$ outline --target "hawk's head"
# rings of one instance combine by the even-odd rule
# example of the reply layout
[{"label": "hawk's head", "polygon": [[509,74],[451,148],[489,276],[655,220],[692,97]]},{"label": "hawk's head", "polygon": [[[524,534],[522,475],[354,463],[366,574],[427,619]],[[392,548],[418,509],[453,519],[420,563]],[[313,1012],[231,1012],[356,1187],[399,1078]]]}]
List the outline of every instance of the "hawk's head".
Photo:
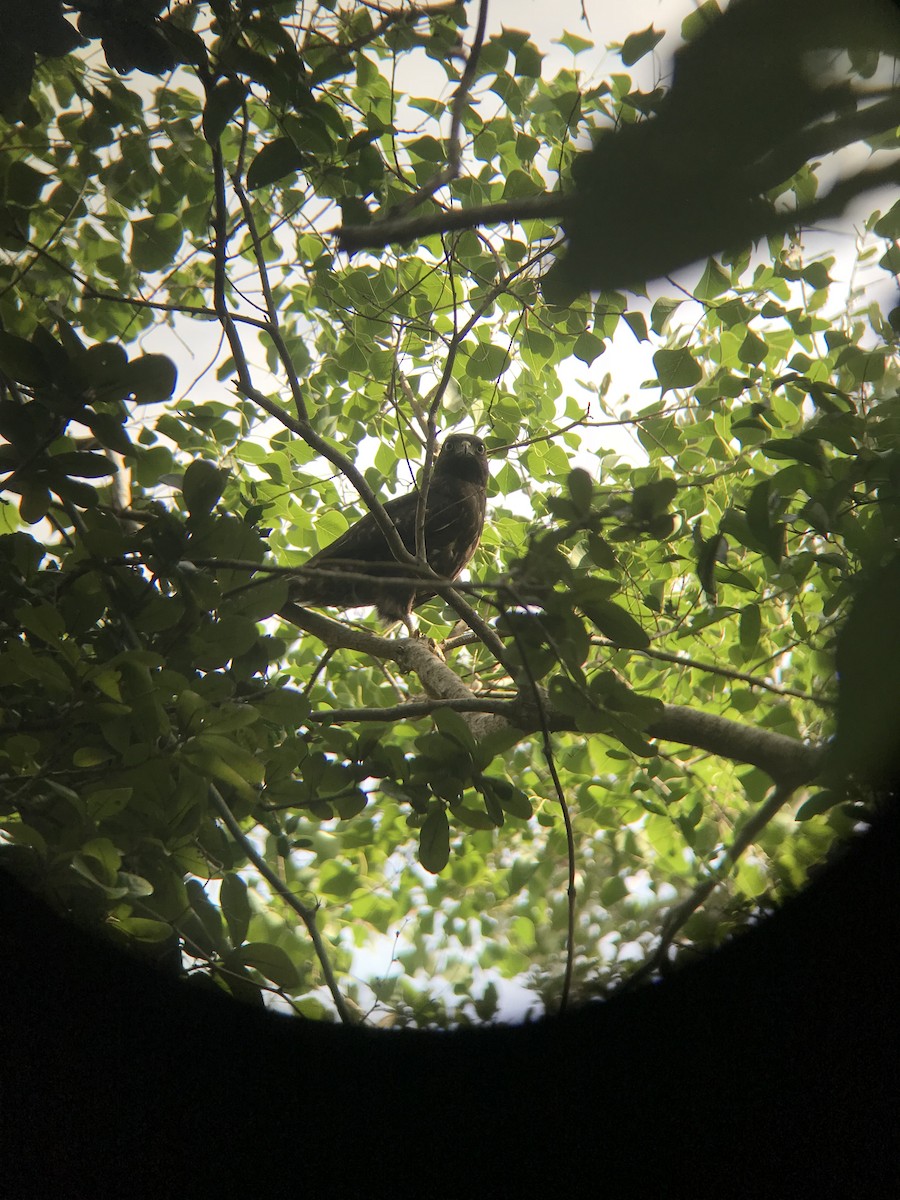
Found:
[{"label": "hawk's head", "polygon": [[487,484],[489,469],[485,444],[481,438],[471,434],[452,434],[445,439],[435,466],[435,475],[449,476],[477,484],[483,487]]}]

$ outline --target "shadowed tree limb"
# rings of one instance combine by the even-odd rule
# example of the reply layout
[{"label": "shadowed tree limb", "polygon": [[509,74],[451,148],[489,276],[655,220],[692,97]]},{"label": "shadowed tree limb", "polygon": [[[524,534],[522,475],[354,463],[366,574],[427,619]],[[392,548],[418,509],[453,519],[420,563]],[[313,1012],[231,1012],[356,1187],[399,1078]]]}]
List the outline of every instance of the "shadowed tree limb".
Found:
[{"label": "shadowed tree limb", "polygon": [[[354,628],[297,605],[287,605],[282,615],[300,628],[320,638],[328,647],[349,649],[396,662],[402,671],[416,673],[429,696],[438,701],[465,701],[461,708],[475,737],[480,738],[511,725],[525,737],[546,727],[551,732],[581,732],[571,714],[556,710],[542,692],[543,712],[539,712],[533,698],[526,691],[513,701],[501,701],[472,692],[422,638],[390,638]],[[680,705],[665,704],[643,732],[650,739],[679,743],[734,761],[758,767],[780,785],[795,788],[816,778],[825,762],[826,746],[803,742],[780,733]],[[372,708],[352,712],[353,720],[382,721],[396,718],[396,710]],[[313,715],[312,720],[351,719],[351,710],[341,710],[340,717],[325,712]],[[410,708],[409,717],[426,715]]]}]

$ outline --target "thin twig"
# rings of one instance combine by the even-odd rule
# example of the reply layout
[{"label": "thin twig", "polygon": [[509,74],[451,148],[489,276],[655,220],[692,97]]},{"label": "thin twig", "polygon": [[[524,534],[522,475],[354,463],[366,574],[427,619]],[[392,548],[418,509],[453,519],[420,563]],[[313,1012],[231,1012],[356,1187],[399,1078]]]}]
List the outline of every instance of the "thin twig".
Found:
[{"label": "thin twig", "polygon": [[[763,689],[780,696],[792,697],[824,706],[833,707],[836,702],[826,697],[775,684],[751,674],[694,659],[683,655],[657,649],[648,648],[632,651],[644,656],[746,683],[751,687]],[[607,639],[591,638],[592,644],[612,649],[621,649]]]},{"label": "thin twig", "polygon": [[567,931],[566,964],[559,1008],[560,1014],[566,1010],[570,995],[574,968],[576,887],[575,878],[575,843],[571,816],[556,766],[544,697],[531,668],[526,651],[513,625],[512,630],[524,671],[527,678],[537,712],[544,756],[548,767],[563,817],[566,835],[568,876],[567,881]]},{"label": "thin twig", "polygon": [[304,905],[268,865],[245,834],[218,788],[213,784],[209,784],[209,791],[212,801],[228,831],[260,874],[288,906],[293,909],[304,923],[313,944],[328,989],[331,994],[341,1021],[347,1024],[354,1024],[353,1019],[337,984],[327,951],[318,928],[315,910]]}]

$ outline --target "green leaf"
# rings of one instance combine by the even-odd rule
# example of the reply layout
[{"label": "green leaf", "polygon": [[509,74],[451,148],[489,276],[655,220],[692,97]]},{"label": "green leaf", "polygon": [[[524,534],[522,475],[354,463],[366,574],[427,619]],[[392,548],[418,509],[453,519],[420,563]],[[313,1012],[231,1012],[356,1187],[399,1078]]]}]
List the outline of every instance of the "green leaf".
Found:
[{"label": "green leaf", "polygon": [[300,980],[297,968],[282,947],[270,943],[260,942],[253,942],[241,946],[233,955],[234,960],[254,969],[277,986],[289,990],[297,986]]},{"label": "green leaf", "polygon": [[815,816],[820,815],[828,811],[836,804],[846,799],[846,794],[829,790],[823,790],[813,794],[800,806],[795,815],[795,820],[801,822],[806,821]]},{"label": "green leaf", "polygon": [[37,203],[44,187],[51,182],[51,177],[22,160],[15,160],[10,164],[6,179],[6,199],[27,209]]},{"label": "green leaf", "polygon": [[668,390],[694,387],[703,378],[702,369],[687,347],[678,349],[660,349],[653,356],[653,362],[663,394]]},{"label": "green leaf", "polygon": [[167,356],[155,354],[145,354],[129,362],[122,376],[129,392],[133,394],[138,403],[147,404],[163,402],[171,397],[177,384],[177,367]]},{"label": "green leaf", "polygon": [[524,197],[534,196],[543,192],[543,188],[540,182],[529,173],[521,169],[512,169],[506,176],[503,192],[503,200],[509,200]]},{"label": "green leaf", "polygon": [[562,45],[571,52],[576,55],[593,48],[594,42],[577,35],[564,31],[560,38],[556,39],[556,43]]},{"label": "green leaf", "polygon": [[752,653],[758,645],[761,629],[761,616],[759,606],[754,604],[745,606],[741,611],[739,626],[739,636],[742,649],[748,654]]},{"label": "green leaf", "polygon": [[432,136],[423,136],[407,144],[407,151],[413,157],[434,164],[442,164],[446,158],[446,154],[442,143]]},{"label": "green leaf", "polygon": [[874,224],[874,231],[878,236],[894,240],[900,239],[900,199]]},{"label": "green leaf", "polygon": [[247,94],[246,86],[239,79],[228,79],[218,83],[214,89],[208,94],[204,110],[203,123],[203,134],[209,142],[216,142],[242,103]]},{"label": "green leaf", "polygon": [[435,726],[444,734],[468,753],[474,753],[476,744],[470,729],[463,717],[457,712],[450,708],[436,709],[432,716]]},{"label": "green leaf", "polygon": [[666,324],[673,313],[679,308],[684,301],[667,297],[663,297],[655,301],[651,309],[651,329],[659,335],[663,334]]},{"label": "green leaf", "polygon": [[720,7],[716,0],[706,0],[684,18],[681,25],[681,35],[683,40],[688,42],[702,35],[721,14]]},{"label": "green leaf", "polygon": [[541,66],[544,56],[530,41],[518,47],[515,56],[515,75],[538,79],[541,75]]},{"label": "green leaf", "polygon": [[420,831],[419,852],[419,862],[430,874],[439,874],[447,864],[450,850],[449,837],[449,824],[445,810],[441,809],[433,809],[425,819]]},{"label": "green leaf", "polygon": [[633,617],[621,606],[610,600],[593,599],[589,601],[581,601],[580,605],[586,615],[606,637],[616,645],[634,649],[646,649],[650,644],[650,638]]},{"label": "green leaf", "polygon": [[666,511],[678,491],[678,485],[675,479],[667,477],[635,488],[632,499],[632,509],[635,521],[648,522]]},{"label": "green leaf", "polygon": [[731,277],[714,259],[709,258],[700,280],[694,290],[695,297],[701,301],[711,301],[731,288]]},{"label": "green leaf", "polygon": [[247,188],[252,191],[275,183],[289,175],[295,174],[303,168],[306,157],[297,148],[290,137],[279,137],[262,148],[256,155],[251,163],[247,173]]},{"label": "green leaf", "polygon": [[629,35],[621,46],[620,54],[623,64],[627,67],[632,66],[656,47],[665,35],[664,31],[656,31],[652,25],[646,29]]},{"label": "green leaf", "polygon": [[58,609],[48,604],[22,605],[15,609],[14,615],[22,628],[50,644],[56,643],[63,635],[65,631],[65,622]]},{"label": "green leaf", "polygon": [[470,355],[466,367],[467,375],[479,379],[492,381],[500,377],[510,364],[508,352],[506,348],[487,343],[479,343]]},{"label": "green leaf", "polygon": [[66,452],[51,456],[50,465],[54,471],[61,471],[68,476],[73,476],[77,478],[99,478],[115,474],[117,469],[115,463],[109,458],[104,455],[91,452]]},{"label": "green leaf", "polygon": [[[219,911],[207,896],[201,883],[195,879],[187,879],[185,886],[186,892],[193,914],[198,919],[189,924],[188,949],[209,953],[221,951],[223,947],[223,933],[221,915]],[[191,946],[191,940],[195,942],[195,946]]]},{"label": "green leaf", "polygon": [[101,822],[117,815],[125,809],[134,792],[134,787],[126,787],[102,789],[90,793],[85,799],[87,809],[94,821]]},{"label": "green leaf", "polygon": [[749,329],[738,351],[738,357],[741,362],[752,365],[757,365],[765,360],[768,350],[767,344],[763,339]]},{"label": "green leaf", "polygon": [[747,526],[760,547],[776,564],[780,563],[784,553],[785,527],[783,523],[776,519],[775,514],[778,510],[778,494],[770,480],[764,480],[754,488],[746,507]]},{"label": "green leaf", "polygon": [[133,265],[139,271],[151,272],[164,270],[171,265],[177,254],[182,242],[184,230],[181,218],[173,213],[162,213],[133,222],[131,229],[132,236],[131,241],[130,258]]},{"label": "green leaf", "polygon": [[629,893],[627,885],[624,879],[619,876],[613,876],[601,886],[599,895],[600,901],[605,907],[609,907],[614,904],[627,897]]},{"label": "green leaf", "polygon": [[205,460],[196,460],[187,467],[182,484],[182,491],[187,509],[193,515],[210,513],[221,496],[227,474]]},{"label": "green leaf", "polygon": [[623,318],[639,342],[644,342],[649,341],[649,337],[645,315],[638,311],[632,311],[623,313]]},{"label": "green leaf", "polygon": [[130,916],[113,918],[112,927],[137,941],[157,944],[163,942],[172,937],[173,929],[168,923],[148,918]]},{"label": "green leaf", "polygon": [[576,509],[582,516],[590,512],[593,492],[593,482],[589,474],[581,468],[576,468],[570,472],[567,481],[567,487],[573,503]]},{"label": "green leaf", "polygon": [[572,352],[575,358],[589,365],[604,352],[606,346],[603,339],[594,334],[586,332],[579,335],[573,346]]},{"label": "green leaf", "polygon": [[246,937],[251,917],[251,912],[246,884],[240,875],[230,872],[223,877],[220,888],[220,903],[227,923],[232,944],[236,947],[241,945]]},{"label": "green leaf", "polygon": [[698,578],[705,595],[711,604],[715,604],[717,599],[717,590],[715,578],[717,563],[725,561],[727,556],[727,540],[722,534],[718,533],[701,542],[698,550],[696,567]]},{"label": "green leaf", "polygon": [[768,457],[778,459],[785,458],[804,463],[817,469],[823,469],[825,462],[825,457],[821,446],[817,441],[800,437],[786,437],[767,440],[759,445],[759,450]]},{"label": "green leaf", "polygon": [[503,811],[519,819],[526,820],[530,819],[533,814],[533,804],[526,794],[506,779],[493,776],[482,776],[479,782],[481,788],[490,792],[497,803]]},{"label": "green leaf", "polygon": [[42,354],[34,345],[22,338],[0,330],[0,370],[12,380],[29,385],[37,385],[45,382],[48,377],[48,367]]}]

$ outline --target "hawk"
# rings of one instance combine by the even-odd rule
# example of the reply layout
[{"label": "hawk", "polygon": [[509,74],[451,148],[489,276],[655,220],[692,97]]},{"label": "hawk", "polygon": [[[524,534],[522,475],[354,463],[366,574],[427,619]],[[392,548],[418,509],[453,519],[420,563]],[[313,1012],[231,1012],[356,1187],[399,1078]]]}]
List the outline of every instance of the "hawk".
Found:
[{"label": "hawk", "polygon": [[[306,566],[321,569],[321,574],[306,576],[291,586],[290,601],[304,605],[312,604],[346,609],[359,606],[374,606],[383,621],[407,621],[412,610],[435,594],[426,584],[397,582],[410,568],[396,561],[372,513],[367,513],[341,536],[310,559]],[[437,458],[426,498],[424,533],[427,563],[437,574],[451,581],[457,578],[472,557],[481,539],[486,507],[486,488],[489,472],[484,441],[471,434],[455,434],[447,437]],[[387,501],[383,506],[409,553],[415,553],[415,531],[419,489]]]}]

